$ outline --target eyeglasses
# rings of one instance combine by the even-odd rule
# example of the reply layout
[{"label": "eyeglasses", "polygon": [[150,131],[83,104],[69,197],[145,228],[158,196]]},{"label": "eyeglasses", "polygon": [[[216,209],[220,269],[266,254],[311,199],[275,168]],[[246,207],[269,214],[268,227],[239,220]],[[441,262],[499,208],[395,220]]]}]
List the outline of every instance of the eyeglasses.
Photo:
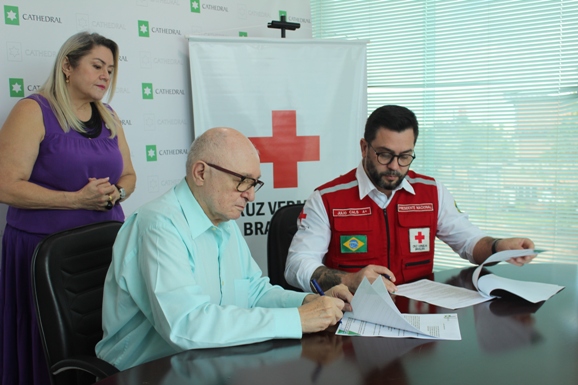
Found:
[{"label": "eyeglasses", "polygon": [[416,157],[415,154],[401,154],[397,155],[390,152],[382,152],[378,153],[368,142],[368,146],[376,153],[378,162],[383,165],[388,165],[392,162],[394,158],[397,158],[398,165],[401,167],[406,167],[410,165]]},{"label": "eyeglasses", "polygon": [[241,179],[240,180],[236,188],[237,191],[242,192],[247,192],[250,188],[254,187],[256,193],[265,183],[260,180],[245,176],[242,175],[211,163],[205,162],[207,165],[220,171],[234,176]]}]

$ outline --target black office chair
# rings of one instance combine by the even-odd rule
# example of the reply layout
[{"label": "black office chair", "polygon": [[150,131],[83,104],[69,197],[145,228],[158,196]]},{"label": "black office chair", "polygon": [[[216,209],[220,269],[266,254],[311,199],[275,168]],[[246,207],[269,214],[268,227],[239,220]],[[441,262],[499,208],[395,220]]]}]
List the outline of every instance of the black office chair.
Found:
[{"label": "black office chair", "polygon": [[89,384],[118,372],[115,367],[96,357],[94,347],[102,337],[102,304],[104,280],[112,257],[112,247],[122,223],[115,221],[106,221],[63,231],[49,236],[39,243],[35,251],[32,262],[32,283],[40,333],[53,385]]},{"label": "black office chair", "polygon": [[279,285],[286,289],[298,291],[303,291],[288,284],[284,277],[284,273],[286,261],[290,244],[297,229],[297,219],[303,208],[304,204],[294,204],[281,207],[274,214],[271,219],[267,239],[267,251],[268,273],[270,280],[272,284]]}]

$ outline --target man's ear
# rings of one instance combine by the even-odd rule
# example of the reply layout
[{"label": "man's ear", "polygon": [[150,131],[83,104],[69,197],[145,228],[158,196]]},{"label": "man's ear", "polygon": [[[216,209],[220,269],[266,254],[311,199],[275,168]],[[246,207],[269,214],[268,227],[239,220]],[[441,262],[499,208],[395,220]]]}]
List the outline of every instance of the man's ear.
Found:
[{"label": "man's ear", "polygon": [[205,163],[201,161],[196,161],[192,166],[191,172],[193,183],[198,186],[200,186],[204,185],[206,176],[207,168]]},{"label": "man's ear", "polygon": [[365,158],[367,156],[367,152],[369,148],[368,145],[368,144],[364,138],[363,137],[360,141],[360,145],[362,156],[362,158]]}]

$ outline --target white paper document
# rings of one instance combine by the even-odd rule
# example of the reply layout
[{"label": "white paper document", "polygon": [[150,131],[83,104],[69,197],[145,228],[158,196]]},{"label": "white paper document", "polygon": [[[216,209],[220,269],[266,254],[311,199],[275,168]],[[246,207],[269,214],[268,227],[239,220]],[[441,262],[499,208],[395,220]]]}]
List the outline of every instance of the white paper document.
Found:
[{"label": "white paper document", "polygon": [[395,294],[416,300],[451,309],[455,309],[474,305],[495,298],[491,291],[499,289],[512,293],[530,302],[535,303],[546,300],[564,288],[563,286],[536,282],[530,282],[510,279],[497,276],[493,274],[487,274],[480,277],[481,271],[486,264],[496,262],[506,261],[512,258],[536,254],[543,252],[543,250],[525,250],[508,250],[495,253],[474,270],[472,282],[477,291],[467,289],[432,281],[426,279],[407,284],[398,285]]},{"label": "white paper document", "polygon": [[354,295],[351,305],[354,312],[346,312],[335,334],[342,335],[376,336],[404,338],[410,337],[415,338],[453,340],[461,340],[458,320],[456,314],[404,314],[400,313],[390,296],[382,280],[375,280],[372,285],[365,277]]},{"label": "white paper document", "polygon": [[507,250],[496,253],[489,257],[486,261],[476,268],[473,274],[473,284],[480,293],[489,296],[492,291],[499,289],[512,293],[530,302],[535,303],[547,300],[565,287],[562,286],[536,282],[531,282],[509,279],[490,274],[480,277],[481,270],[487,263],[506,261],[511,258],[541,253],[544,250]]},{"label": "white paper document", "polygon": [[487,296],[477,291],[437,282],[423,279],[412,283],[397,285],[396,295],[402,296],[416,300],[429,303],[438,306],[450,309],[456,309],[470,306],[496,298],[492,296]]}]

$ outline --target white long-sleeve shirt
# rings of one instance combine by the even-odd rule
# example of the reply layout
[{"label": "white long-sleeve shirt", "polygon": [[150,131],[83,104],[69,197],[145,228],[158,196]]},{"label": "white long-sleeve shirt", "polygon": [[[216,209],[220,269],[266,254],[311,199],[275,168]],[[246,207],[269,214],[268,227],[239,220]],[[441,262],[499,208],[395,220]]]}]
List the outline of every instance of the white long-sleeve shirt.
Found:
[{"label": "white long-sleeve shirt", "polygon": [[[310,291],[310,280],[315,270],[322,265],[324,257],[327,252],[331,236],[331,230],[328,216],[319,191],[315,190],[308,199],[304,207],[304,218],[298,220],[298,230],[294,237],[290,247],[285,270],[285,278],[290,285],[300,288],[306,292]],[[456,206],[454,198],[444,185],[436,180],[439,206],[436,236],[448,245],[463,258],[473,263],[473,251],[476,243],[486,235],[476,226],[469,221],[468,215],[459,211]],[[368,195],[380,208],[385,209],[397,191],[404,188],[408,193],[415,194],[413,187],[406,178],[393,192],[390,197],[379,191],[368,177],[360,161],[356,171],[360,200]]]}]

